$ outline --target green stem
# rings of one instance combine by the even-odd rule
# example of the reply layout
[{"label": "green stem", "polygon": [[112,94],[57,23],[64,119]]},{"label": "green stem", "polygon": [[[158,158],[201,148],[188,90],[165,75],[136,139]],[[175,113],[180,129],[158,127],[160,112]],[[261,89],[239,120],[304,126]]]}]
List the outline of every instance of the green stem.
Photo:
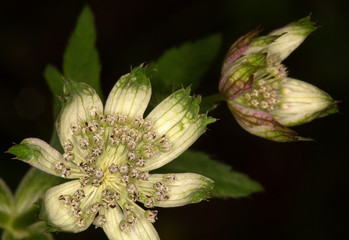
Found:
[{"label": "green stem", "polygon": [[204,104],[211,103],[216,103],[221,102],[226,100],[224,96],[220,93],[215,93],[217,94],[214,94],[207,96],[202,99],[202,103],[206,103]]}]

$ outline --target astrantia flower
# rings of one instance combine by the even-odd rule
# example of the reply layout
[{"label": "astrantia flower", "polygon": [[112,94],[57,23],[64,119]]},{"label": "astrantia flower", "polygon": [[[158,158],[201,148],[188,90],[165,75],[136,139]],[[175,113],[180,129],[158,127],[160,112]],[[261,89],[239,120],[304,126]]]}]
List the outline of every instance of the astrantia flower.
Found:
[{"label": "astrantia flower", "polygon": [[[124,76],[116,83],[107,100],[104,109],[101,101],[94,89],[86,84],[67,81],[64,88],[65,102],[57,123],[57,131],[65,153],[61,154],[40,139],[30,138],[24,140],[18,145],[13,146],[9,151],[18,158],[46,172],[72,180],[48,190],[44,198],[44,215],[49,223],[63,231],[78,232],[85,230],[92,224],[103,228],[109,239],[160,239],[152,224],[157,218],[157,211],[152,207],[175,207],[201,201],[209,196],[214,181],[195,173],[169,174],[152,174],[148,172],[162,166],[173,160],[189,147],[206,129],[207,124],[214,122],[213,118],[198,114],[200,98],[190,97],[190,89],[182,89],[172,94],[151,111],[147,117],[143,119],[143,114],[148,104],[151,94],[151,85],[142,67],[134,68],[131,73]],[[148,210],[144,210],[135,203],[143,203]]]},{"label": "astrantia flower", "polygon": [[288,141],[307,140],[304,138],[300,137],[292,130],[286,127],[299,125],[330,114],[337,112],[336,104],[329,95],[311,84],[288,77],[286,69],[281,63],[292,51],[296,49],[315,28],[309,17],[307,17],[272,32],[266,36],[257,37],[260,32],[260,28],[245,35],[236,41],[229,50],[224,60],[219,88],[227,100],[228,106],[238,122],[244,129],[251,133],[261,137],[280,142]]}]

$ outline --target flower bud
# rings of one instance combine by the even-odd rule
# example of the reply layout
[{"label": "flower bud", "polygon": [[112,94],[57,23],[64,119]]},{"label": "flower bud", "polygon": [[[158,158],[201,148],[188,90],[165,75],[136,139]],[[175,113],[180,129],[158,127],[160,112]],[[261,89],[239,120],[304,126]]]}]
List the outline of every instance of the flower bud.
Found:
[{"label": "flower bud", "polygon": [[282,28],[275,30],[266,36],[256,37],[260,33],[260,29],[255,30],[245,35],[236,41],[229,50],[225,58],[222,69],[222,75],[219,85],[219,89],[226,99],[230,110],[240,125],[249,132],[255,135],[272,140],[282,142],[288,141],[307,140],[298,136],[295,132],[287,127],[303,124],[324,116],[337,112],[336,103],[328,94],[310,84],[287,77],[287,73],[286,69],[281,62],[304,41],[309,34],[316,29],[313,22],[310,21],[310,17],[305,17]]}]

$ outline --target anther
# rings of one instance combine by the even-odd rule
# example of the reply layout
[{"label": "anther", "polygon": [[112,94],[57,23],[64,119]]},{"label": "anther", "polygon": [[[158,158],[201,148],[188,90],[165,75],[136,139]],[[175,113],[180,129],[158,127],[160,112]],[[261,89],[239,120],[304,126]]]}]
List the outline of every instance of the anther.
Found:
[{"label": "anther", "polygon": [[93,118],[97,118],[99,114],[99,112],[97,108],[96,107],[92,107],[89,109],[90,117]]},{"label": "anther", "polygon": [[132,213],[128,215],[127,218],[128,223],[133,224],[135,223],[136,219],[136,217],[134,213]]},{"label": "anther", "polygon": [[144,129],[151,130],[153,128],[153,124],[148,120],[145,120],[143,126],[146,128]]},{"label": "anther", "polygon": [[132,169],[130,173],[131,178],[138,178],[139,172],[140,171],[136,169]]},{"label": "anther", "polygon": [[99,179],[96,178],[92,180],[92,185],[96,187],[98,187],[102,185],[102,181]]},{"label": "anther", "polygon": [[76,209],[80,206],[80,201],[77,199],[73,198],[71,202],[71,206]]},{"label": "anther", "polygon": [[175,174],[171,173],[167,174],[164,175],[164,180],[167,181],[171,182],[176,180],[176,178]]},{"label": "anther", "polygon": [[145,217],[152,223],[153,223],[157,220],[157,216],[158,212],[157,210],[147,210],[145,213]]},{"label": "anther", "polygon": [[128,215],[131,214],[134,208],[134,206],[128,203],[125,203],[123,207],[124,212]]},{"label": "anther", "polygon": [[69,141],[65,141],[63,144],[63,148],[67,153],[67,151],[71,151],[73,149],[73,145],[71,141],[67,140]]},{"label": "anther", "polygon": [[156,134],[153,132],[149,132],[151,131],[144,133],[143,138],[144,140],[149,142],[155,139],[156,138]]},{"label": "anther", "polygon": [[94,174],[96,178],[100,179],[103,178],[104,174],[103,170],[99,169],[96,169]]},{"label": "anther", "polygon": [[126,189],[128,193],[134,193],[137,189],[134,183],[130,183],[126,185]]},{"label": "anther", "polygon": [[118,168],[113,162],[109,167],[108,169],[110,173],[113,173],[111,174],[118,172]]},{"label": "anther", "polygon": [[63,170],[65,166],[62,162],[58,161],[60,162],[56,162],[55,165],[55,170],[59,172]]},{"label": "anther", "polygon": [[104,215],[100,215],[98,216],[97,216],[93,222],[93,224],[94,224],[96,228],[101,227],[105,224],[106,220],[105,216]]},{"label": "anther", "polygon": [[82,138],[81,140],[80,138],[79,144],[82,149],[87,149],[89,146],[89,142],[87,138]]},{"label": "anther", "polygon": [[130,225],[130,223],[126,222],[128,221],[122,220],[119,225],[121,231],[127,231],[129,229]]},{"label": "anther", "polygon": [[107,114],[107,119],[106,120],[109,125],[114,125],[116,123],[117,119],[115,115],[109,114],[108,116]]},{"label": "anther", "polygon": [[78,218],[80,218],[82,215],[82,211],[79,209],[75,209],[75,207],[72,211],[74,216]]},{"label": "anther", "polygon": [[83,190],[82,189],[78,189],[74,194],[75,197],[79,200],[85,197],[85,194]]},{"label": "anther", "polygon": [[95,143],[97,143],[101,142],[102,139],[100,135],[101,134],[95,133],[92,138],[94,142]]},{"label": "anther", "polygon": [[83,218],[80,218],[78,221],[77,225],[79,228],[83,228],[85,226],[85,222]]},{"label": "anther", "polygon": [[90,123],[88,127],[88,130],[91,132],[96,132],[97,131],[99,126],[97,122],[95,121],[94,121]]},{"label": "anther", "polygon": [[87,213],[89,214],[90,212],[94,214],[98,212],[100,209],[101,205],[98,203],[96,203],[94,204],[88,208]]},{"label": "anther", "polygon": [[118,121],[119,123],[123,123],[126,122],[127,118],[127,116],[125,115],[118,115]]},{"label": "anther", "polygon": [[143,167],[145,163],[145,159],[144,159],[141,157],[139,157],[136,161],[136,163],[135,163],[137,167]]},{"label": "anther", "polygon": [[136,157],[136,153],[134,151],[130,151],[129,153],[128,151],[127,158],[130,162],[131,161],[135,159]]},{"label": "anther", "polygon": [[119,167],[119,172],[123,175],[128,174],[129,168],[130,167],[126,164],[122,165]]},{"label": "anther", "polygon": [[155,200],[153,198],[149,198],[144,201],[144,206],[148,208],[153,208],[155,205]]},{"label": "anther", "polygon": [[135,149],[137,145],[135,141],[133,140],[128,139],[126,142],[127,143],[127,147],[130,149]]},{"label": "anther", "polygon": [[81,187],[83,187],[87,185],[89,181],[88,177],[84,176],[82,177],[80,177],[79,180]]},{"label": "anther", "polygon": [[91,152],[92,152],[92,156],[93,156],[97,157],[101,155],[103,150],[103,147],[99,146],[97,146],[93,148]]},{"label": "anther", "polygon": [[128,183],[129,181],[129,176],[128,175],[124,175],[122,176],[120,181],[122,182],[120,183]]},{"label": "anther", "polygon": [[62,172],[61,177],[67,178],[71,173],[71,172],[70,168],[64,168]]},{"label": "anther", "polygon": [[65,152],[63,155],[64,160],[68,161],[69,162],[73,160],[74,158],[74,154],[70,152]]},{"label": "anther", "polygon": [[139,174],[139,178],[144,181],[147,181],[148,180],[150,176],[149,172],[140,172]]},{"label": "anther", "polygon": [[134,120],[134,125],[135,127],[139,127],[142,126],[142,125],[144,121],[141,117],[139,117]]},{"label": "anther", "polygon": [[72,123],[71,130],[73,133],[73,134],[77,134],[76,135],[80,133],[82,128],[81,129],[81,125],[77,123],[73,124]]},{"label": "anther", "polygon": [[168,190],[167,186],[162,182],[158,182],[154,184],[155,189],[156,189],[161,192],[165,192],[165,194]]}]

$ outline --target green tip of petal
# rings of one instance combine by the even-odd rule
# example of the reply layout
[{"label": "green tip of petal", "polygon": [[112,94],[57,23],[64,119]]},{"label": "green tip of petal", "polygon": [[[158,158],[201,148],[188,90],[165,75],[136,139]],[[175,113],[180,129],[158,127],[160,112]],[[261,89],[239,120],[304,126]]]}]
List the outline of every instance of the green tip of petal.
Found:
[{"label": "green tip of petal", "polygon": [[212,197],[213,187],[214,187],[214,183],[211,179],[203,177],[201,179],[205,184],[201,187],[197,189],[189,196],[190,200],[190,203],[197,203],[201,201]]},{"label": "green tip of petal", "polygon": [[206,118],[204,122],[205,127],[206,126],[217,121],[218,119],[211,117],[204,116],[206,117]]},{"label": "green tip of petal", "polygon": [[309,34],[317,29],[317,26],[315,26],[315,23],[311,21],[311,17],[309,16],[308,16],[301,19],[294,23],[297,27],[298,26],[302,27],[304,36],[305,35],[309,35]]},{"label": "green tip of petal", "polygon": [[30,160],[33,154],[33,150],[31,148],[24,144],[19,144],[11,147],[8,151],[8,153],[13,154],[17,159],[26,160]]}]

